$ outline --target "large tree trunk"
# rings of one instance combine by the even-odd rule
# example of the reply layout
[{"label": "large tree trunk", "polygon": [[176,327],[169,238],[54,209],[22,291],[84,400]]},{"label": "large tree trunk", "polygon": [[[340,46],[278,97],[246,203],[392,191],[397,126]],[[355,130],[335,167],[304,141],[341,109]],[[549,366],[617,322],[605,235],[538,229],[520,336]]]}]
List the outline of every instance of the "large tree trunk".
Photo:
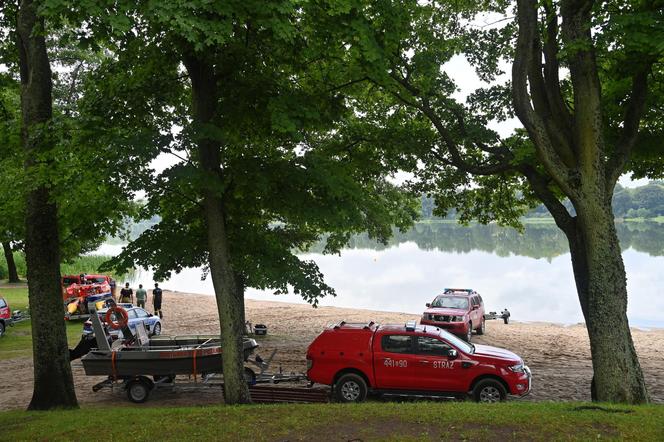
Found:
[{"label": "large tree trunk", "polygon": [[[223,350],[224,397],[227,404],[250,403],[250,396],[244,377],[243,339],[244,321],[244,292],[237,287],[235,273],[232,268],[226,228],[224,208],[220,188],[222,181],[222,171],[220,165],[220,142],[201,134],[197,141],[200,165],[206,176],[207,185],[203,192],[203,202],[207,228],[210,273],[215,291],[221,327],[221,342]],[[188,71],[192,86],[192,98],[193,120],[199,130],[212,123],[216,114],[217,98],[214,67],[194,54],[189,54],[184,57],[184,63]]]},{"label": "large tree trunk", "polygon": [[[77,407],[77,403],[69,357],[60,286],[59,249],[57,210],[50,195],[47,183],[38,181],[34,188],[29,191],[26,204],[26,229],[25,246],[31,315],[34,373],[34,389],[29,409],[36,410]],[[30,173],[38,161],[39,156],[48,152],[51,146],[46,126],[52,117],[51,72],[43,35],[44,23],[36,14],[37,5],[31,0],[21,0],[17,20],[18,47],[20,59],[22,121],[22,140],[27,159],[25,166]]]},{"label": "large tree trunk", "polygon": [[576,202],[578,232],[582,238],[581,245],[583,250],[576,250],[577,258],[585,256],[587,272],[577,284],[587,284],[587,299],[583,300],[583,292],[578,292],[584,314],[590,341],[594,374],[593,381],[593,400],[632,403],[644,403],[649,401],[643,375],[634,346],[627,317],[627,295],[626,276],[609,197],[603,195],[592,197]]},{"label": "large tree trunk", "polygon": [[7,263],[8,273],[8,283],[15,283],[19,282],[19,278],[15,262],[13,255],[13,252],[10,241],[6,241],[2,243],[4,251],[4,255]]}]

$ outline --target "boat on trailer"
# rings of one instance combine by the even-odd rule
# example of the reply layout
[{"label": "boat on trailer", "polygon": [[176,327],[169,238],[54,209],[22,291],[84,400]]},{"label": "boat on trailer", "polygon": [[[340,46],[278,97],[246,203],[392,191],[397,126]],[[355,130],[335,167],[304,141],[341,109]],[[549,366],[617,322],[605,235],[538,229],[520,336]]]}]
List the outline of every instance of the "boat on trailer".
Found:
[{"label": "boat on trailer", "polygon": [[[91,314],[90,318],[94,329],[97,348],[94,348],[81,359],[86,375],[106,375],[116,379],[126,377],[143,375],[148,376],[205,375],[213,373],[222,374],[222,349],[219,337],[202,335],[168,337],[160,336],[149,337],[144,327],[136,327],[136,334],[132,333],[125,323],[120,322],[117,326],[122,328],[124,336],[130,339],[116,340],[112,346],[109,342],[108,335],[97,314]],[[258,346],[255,340],[250,338],[243,338],[243,352],[245,363]],[[95,297],[90,298],[88,304],[92,312],[95,308]],[[122,317],[121,307],[113,306],[120,313],[116,316]]]},{"label": "boat on trailer", "polygon": [[[152,389],[177,387],[196,389],[215,387],[223,387],[222,348],[219,336],[198,335],[169,337],[162,335],[150,338],[145,327],[137,326],[135,335],[125,324],[122,328],[123,335],[130,339],[112,341],[95,310],[96,297],[90,297],[88,304],[90,308],[95,342],[80,342],[80,353],[87,353],[81,359],[86,375],[107,376],[105,380],[96,384],[91,388],[96,392],[106,389],[124,391],[132,402],[141,403],[146,401]],[[250,356],[258,346],[254,339],[244,337],[242,342],[244,361],[257,367],[259,372],[255,372],[249,367],[244,366],[244,376],[250,386],[260,383],[300,382],[306,380],[306,375],[302,373],[284,373],[280,366],[277,373],[267,372],[275,355],[275,349],[266,361],[256,355],[252,360]],[[269,395],[269,401],[296,401],[301,400],[302,393],[280,388],[281,396],[268,389],[255,390],[257,401],[265,401],[265,395]],[[179,375],[186,380],[184,383],[175,381]],[[319,390],[317,400],[323,399]],[[78,347],[69,354],[77,353]]]},{"label": "boat on trailer", "polygon": [[[159,336],[138,345],[122,345],[118,348],[98,349],[93,349],[81,359],[86,375],[106,375],[117,377],[144,375],[156,376],[193,375],[203,375],[222,372],[222,351],[219,338],[195,336],[181,336],[173,337]],[[245,363],[258,345],[255,340],[246,338],[243,342],[244,359]]]}]

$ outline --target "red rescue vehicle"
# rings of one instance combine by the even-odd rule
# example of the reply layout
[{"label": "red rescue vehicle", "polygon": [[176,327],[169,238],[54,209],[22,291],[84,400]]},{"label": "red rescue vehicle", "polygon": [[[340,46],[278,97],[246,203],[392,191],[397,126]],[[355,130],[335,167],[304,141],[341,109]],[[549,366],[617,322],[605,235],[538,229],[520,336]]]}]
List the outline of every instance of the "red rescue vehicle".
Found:
[{"label": "red rescue vehicle", "polygon": [[8,304],[4,299],[5,298],[0,297],[0,337],[3,336],[6,330],[7,326],[12,325],[13,320],[11,310]]},{"label": "red rescue vehicle", "polygon": [[310,381],[332,386],[335,398],[342,402],[359,402],[365,399],[369,392],[411,396],[471,397],[478,402],[496,402],[505,400],[507,395],[524,396],[531,391],[531,372],[518,355],[504,349],[468,343],[446,331],[434,326],[417,326],[413,320],[405,325],[350,324],[343,321],[324,330],[310,345],[307,352],[307,376]]},{"label": "red rescue vehicle", "polygon": [[[111,283],[111,277],[104,275],[66,275],[62,276],[61,286],[63,295],[63,301],[65,312],[65,319],[69,320],[78,319],[87,319],[89,316],[87,305],[87,298],[90,296],[103,294],[108,299],[112,298]],[[103,305],[103,300],[99,302]]]},{"label": "red rescue vehicle", "polygon": [[483,300],[480,294],[471,289],[467,289],[445,288],[443,294],[439,295],[430,303],[426,304],[427,310],[425,310],[420,321],[421,324],[430,325],[444,329],[454,334],[463,338],[468,342],[471,342],[473,329],[480,335],[485,334],[485,313]]}]

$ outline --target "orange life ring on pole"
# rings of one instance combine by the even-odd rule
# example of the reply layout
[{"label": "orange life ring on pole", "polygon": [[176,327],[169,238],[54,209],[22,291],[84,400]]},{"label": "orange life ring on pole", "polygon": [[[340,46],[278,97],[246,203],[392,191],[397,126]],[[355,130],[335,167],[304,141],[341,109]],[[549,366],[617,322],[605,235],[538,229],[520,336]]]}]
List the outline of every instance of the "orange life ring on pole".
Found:
[{"label": "orange life ring on pole", "polygon": [[[128,316],[127,312],[124,308],[117,306],[112,306],[107,312],[105,316],[105,322],[109,324],[112,329],[117,330],[125,327],[128,323]],[[116,321],[112,320],[111,316],[114,312],[116,316]]]}]

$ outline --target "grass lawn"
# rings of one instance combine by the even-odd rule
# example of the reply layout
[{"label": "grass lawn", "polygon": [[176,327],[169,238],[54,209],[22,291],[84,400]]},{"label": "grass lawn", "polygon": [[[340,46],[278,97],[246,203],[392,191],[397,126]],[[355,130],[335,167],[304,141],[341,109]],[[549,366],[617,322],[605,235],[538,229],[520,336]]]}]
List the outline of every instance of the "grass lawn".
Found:
[{"label": "grass lawn", "polygon": [[[19,357],[28,357],[32,355],[31,325],[30,321],[25,321],[14,325],[14,327],[7,327],[5,335],[0,340],[0,356],[4,359],[11,359]],[[6,300],[12,310],[25,310],[28,306],[28,293],[27,288],[0,288],[0,296]],[[83,321],[66,321],[68,340],[70,347],[74,347],[79,341],[81,337],[82,325]]]},{"label": "grass lawn", "polygon": [[72,411],[32,412],[15,411],[0,413],[0,425],[5,440],[143,440],[147,441],[164,440],[315,440],[319,442],[333,440],[561,440],[617,440],[654,441],[664,439],[664,407],[655,405],[638,407],[573,403],[545,403],[513,402],[489,406],[471,403],[440,402],[370,403],[356,405],[334,404],[222,406],[179,408],[152,408],[148,406],[128,406],[108,408],[90,408]]}]

